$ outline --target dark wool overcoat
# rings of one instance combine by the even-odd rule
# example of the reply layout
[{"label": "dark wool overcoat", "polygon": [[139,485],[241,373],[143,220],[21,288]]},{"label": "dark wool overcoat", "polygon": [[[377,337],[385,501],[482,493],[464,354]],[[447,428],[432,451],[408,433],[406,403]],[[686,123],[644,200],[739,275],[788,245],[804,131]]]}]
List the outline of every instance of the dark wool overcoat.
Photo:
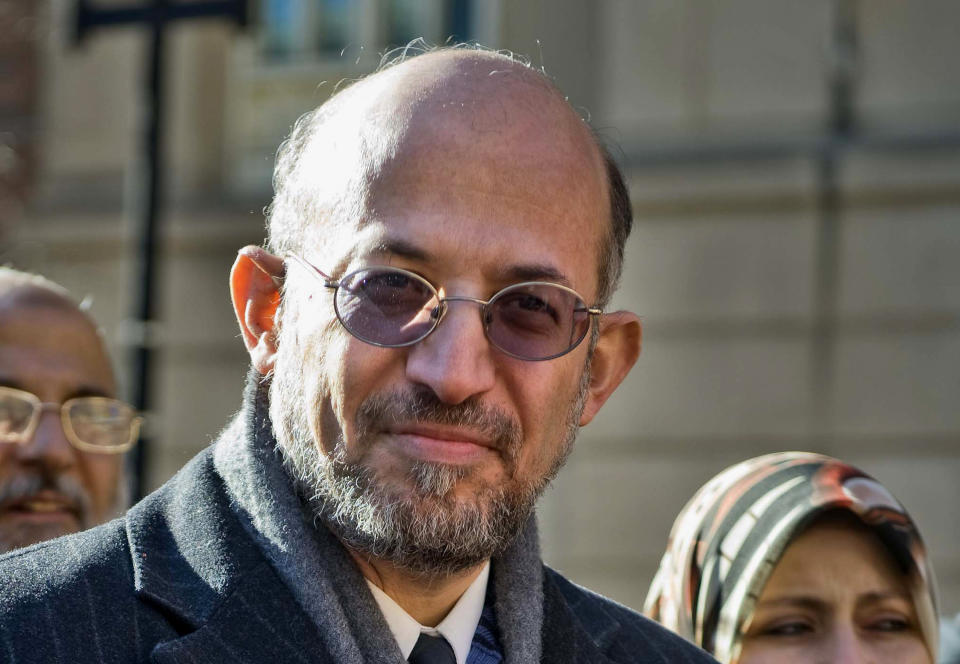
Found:
[{"label": "dark wool overcoat", "polygon": [[[15,551],[0,557],[0,662],[14,664],[157,662],[162,663],[312,662],[335,664],[323,636],[238,519],[221,476],[215,471],[211,449],[206,449],[159,490],[133,507],[124,517],[88,531]],[[543,567],[542,661],[556,664],[659,663],[707,663],[715,660],[643,616],[572,584],[549,568]]]}]

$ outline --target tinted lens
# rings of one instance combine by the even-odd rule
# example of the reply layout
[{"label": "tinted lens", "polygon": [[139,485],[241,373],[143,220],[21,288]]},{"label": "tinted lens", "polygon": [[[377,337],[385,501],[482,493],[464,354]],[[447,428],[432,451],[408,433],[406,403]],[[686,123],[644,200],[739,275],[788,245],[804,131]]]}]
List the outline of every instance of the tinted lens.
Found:
[{"label": "tinted lens", "polygon": [[133,442],[135,431],[136,414],[132,407],[122,402],[113,399],[96,397],[87,397],[69,400],[65,404],[64,425],[69,428],[75,438],[83,444],[94,447],[109,448],[123,447]]},{"label": "tinted lens", "polygon": [[486,325],[488,337],[492,343],[505,352],[523,359],[536,360],[549,359],[568,352],[584,338],[590,326],[590,317],[586,306],[574,292],[558,285],[544,284],[517,284],[498,293],[488,306]]},{"label": "tinted lens", "polygon": [[418,275],[404,270],[387,268],[370,268],[349,274],[340,281],[335,302],[339,318],[348,331],[362,340],[372,343],[389,346],[400,346],[414,343],[428,334],[436,324],[436,314],[439,303],[436,293],[432,286]]},{"label": "tinted lens", "polygon": [[20,442],[29,429],[35,412],[35,404],[25,393],[9,388],[0,387],[0,442]]}]

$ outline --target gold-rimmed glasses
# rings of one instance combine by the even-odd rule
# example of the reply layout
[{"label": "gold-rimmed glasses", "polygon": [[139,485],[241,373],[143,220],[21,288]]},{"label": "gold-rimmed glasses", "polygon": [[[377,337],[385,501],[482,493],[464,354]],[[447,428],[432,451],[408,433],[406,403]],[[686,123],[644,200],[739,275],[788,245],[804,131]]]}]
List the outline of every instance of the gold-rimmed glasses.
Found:
[{"label": "gold-rimmed glasses", "polygon": [[67,440],[77,449],[87,452],[110,454],[121,453],[131,448],[137,440],[142,420],[133,407],[119,400],[97,396],[76,397],[60,403],[43,402],[35,395],[26,391],[0,385],[0,443],[26,444],[32,439],[39,424],[41,414],[46,410],[59,411],[61,423]]}]

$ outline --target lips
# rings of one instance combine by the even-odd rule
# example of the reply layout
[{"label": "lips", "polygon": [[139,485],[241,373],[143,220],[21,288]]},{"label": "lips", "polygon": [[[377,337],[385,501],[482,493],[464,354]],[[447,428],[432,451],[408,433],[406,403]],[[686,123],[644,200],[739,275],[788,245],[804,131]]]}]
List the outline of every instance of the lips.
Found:
[{"label": "lips", "polygon": [[464,464],[474,462],[499,451],[496,442],[481,434],[466,428],[419,423],[390,428],[386,433],[395,440],[406,455],[425,461],[454,464]]},{"label": "lips", "polygon": [[79,521],[79,510],[75,503],[65,496],[57,492],[51,491],[43,491],[11,500],[0,506],[0,516],[22,520],[39,521],[53,521],[68,520]]},{"label": "lips", "polygon": [[491,449],[497,449],[496,443],[482,434],[466,428],[431,424],[427,423],[419,423],[392,428],[389,432],[395,435],[404,435],[420,437],[454,443],[467,443]]}]

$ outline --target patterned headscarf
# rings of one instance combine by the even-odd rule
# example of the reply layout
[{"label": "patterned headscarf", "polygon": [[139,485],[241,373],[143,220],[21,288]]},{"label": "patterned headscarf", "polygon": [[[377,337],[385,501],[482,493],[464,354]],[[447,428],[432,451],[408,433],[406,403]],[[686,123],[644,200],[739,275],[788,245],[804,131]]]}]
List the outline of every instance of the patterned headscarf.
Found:
[{"label": "patterned headscarf", "polygon": [[668,546],[645,602],[644,613],[713,654],[720,662],[730,663],[739,656],[743,632],[748,628],[759,595],[791,540],[819,514],[836,509],[849,511],[877,534],[906,576],[926,646],[936,662],[938,633],[934,577],[917,528],[900,503],[878,482],[857,469],[831,457],[803,452],[784,452],[757,457],[726,469],[703,486],[683,509],[673,525]]}]

